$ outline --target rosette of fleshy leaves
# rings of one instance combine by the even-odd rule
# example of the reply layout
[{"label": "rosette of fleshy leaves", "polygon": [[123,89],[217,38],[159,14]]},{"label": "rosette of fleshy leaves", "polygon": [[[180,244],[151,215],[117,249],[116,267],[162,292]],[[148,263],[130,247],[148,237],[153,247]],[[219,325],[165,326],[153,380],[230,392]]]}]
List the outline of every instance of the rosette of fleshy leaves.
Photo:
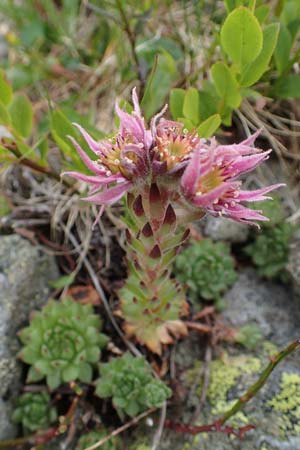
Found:
[{"label": "rosette of fleshy leaves", "polygon": [[220,242],[215,243],[209,239],[203,239],[199,241],[194,242],[181,252],[176,258],[174,268],[175,277],[188,287],[188,293],[192,300],[199,301],[201,298],[207,300],[213,300],[219,305],[222,295],[235,282],[237,275],[234,266],[234,260],[230,252],[230,247],[226,243]]},{"label": "rosette of fleshy leaves", "polygon": [[82,305],[69,298],[59,301],[52,300],[39,312],[35,312],[29,326],[20,331],[20,338],[24,345],[20,353],[21,360],[31,365],[27,378],[27,382],[35,382],[45,378],[50,389],[54,389],[63,383],[78,380],[88,383],[92,380],[93,366],[99,361],[101,350],[107,343],[107,337],[100,332],[101,326],[101,321],[98,315],[94,314],[91,305]]},{"label": "rosette of fleshy leaves", "polygon": [[251,258],[257,269],[259,274],[267,278],[280,278],[283,282],[287,280],[287,274],[285,268],[288,262],[291,238],[294,230],[291,224],[285,221],[285,216],[282,205],[277,197],[259,205],[264,212],[270,217],[270,221],[263,225],[262,230],[254,235],[254,240],[244,250]]},{"label": "rosette of fleshy leaves", "polygon": [[112,397],[112,402],[119,415],[123,418],[124,413],[132,417],[142,412],[148,408],[161,406],[165,400],[171,396],[171,390],[160,380],[154,377],[151,372],[151,368],[143,357],[136,357],[126,352],[122,357],[113,358],[110,362],[99,365],[100,377],[96,382],[96,395],[102,398]]},{"label": "rosette of fleshy leaves", "polygon": [[257,235],[254,241],[245,248],[245,252],[250,256],[260,275],[267,278],[279,278],[283,281],[286,281],[287,277],[285,270],[285,268],[288,262],[289,252],[289,248],[293,230],[291,224],[285,222],[276,224],[272,227],[264,227],[261,234]]},{"label": "rosette of fleshy leaves", "polygon": [[21,423],[25,433],[34,432],[38,430],[47,429],[51,423],[55,422],[57,418],[57,412],[55,407],[51,406],[49,393],[43,392],[33,393],[29,392],[23,394],[18,398],[16,407],[12,415],[12,421],[15,423]]},{"label": "rosette of fleshy leaves", "polygon": [[[82,435],[78,441],[75,450],[85,450],[108,436],[108,433],[104,430],[94,430],[96,431],[91,431]],[[116,438],[111,438],[105,443],[101,445],[101,449],[104,450],[117,450],[118,448]]]},{"label": "rosette of fleshy leaves", "polygon": [[270,198],[266,194],[282,185],[277,184],[252,191],[244,190],[241,176],[255,168],[269,158],[271,150],[261,151],[253,146],[258,132],[238,144],[221,145],[213,138],[208,141],[200,137],[195,130],[187,131],[181,123],[170,121],[162,117],[166,109],[152,118],[149,127],[144,121],[135,88],[133,94],[133,111],[128,113],[115,106],[120,120],[119,130],[111,137],[97,142],[80,126],[76,125],[91,150],[92,158],[84,151],[74,139],[70,138],[90,173],[64,172],[69,176],[86,183],[89,188],[89,194],[84,200],[100,206],[100,214],[106,206],[114,204],[126,195],[126,204],[131,220],[127,222],[128,278],[123,288],[119,290],[120,306],[118,314],[125,319],[124,329],[129,337],[134,336],[139,342],[160,355],[163,344],[171,344],[174,338],[186,335],[187,329],[180,317],[187,313],[184,289],[171,278],[172,264],[179,248],[187,237],[190,223],[201,218],[206,214],[228,218],[243,223],[256,225],[256,221],[268,220],[261,212],[247,207],[247,202],[256,202]]}]

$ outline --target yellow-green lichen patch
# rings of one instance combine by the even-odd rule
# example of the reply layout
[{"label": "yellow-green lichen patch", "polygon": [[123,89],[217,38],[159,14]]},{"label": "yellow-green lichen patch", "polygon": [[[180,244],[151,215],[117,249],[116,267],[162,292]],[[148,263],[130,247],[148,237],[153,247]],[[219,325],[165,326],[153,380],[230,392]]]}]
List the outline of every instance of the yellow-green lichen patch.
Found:
[{"label": "yellow-green lichen patch", "polygon": [[[207,397],[211,407],[211,411],[210,412],[212,416],[220,416],[232,406],[237,399],[228,398],[229,391],[239,384],[240,379],[244,376],[255,374],[260,372],[261,368],[261,361],[256,357],[244,355],[238,356],[230,356],[226,353],[224,353],[221,359],[215,360],[210,363],[210,372],[209,370],[210,381],[207,393]],[[248,423],[247,417],[243,412],[239,412],[231,419],[230,423],[234,426],[240,426]],[[186,379],[192,385],[201,367],[201,363],[197,362],[195,366],[192,370],[188,371]],[[202,389],[202,381],[200,380],[196,390],[197,395],[201,395]]]},{"label": "yellow-green lichen patch", "polygon": [[269,401],[268,401],[267,405],[273,408],[276,412],[280,413],[279,423],[282,437],[286,437],[291,435],[300,436],[300,375],[292,373],[283,373],[281,379],[280,388],[281,388],[280,392]]},{"label": "yellow-green lichen patch", "polygon": [[272,447],[271,448],[268,444],[264,443],[263,443],[260,448],[259,450],[273,450]]},{"label": "yellow-green lichen patch", "polygon": [[[237,385],[239,378],[244,374],[258,373],[261,367],[261,363],[258,358],[246,356],[232,357],[225,356],[227,357],[222,360],[216,360],[211,363],[210,380],[210,384],[208,390],[208,398],[212,408],[211,413],[214,415],[219,415],[223,413],[235,403],[236,399],[228,400],[228,393],[230,389]],[[240,412],[234,416],[233,422],[240,424],[238,425],[248,423],[248,419],[243,412]]]},{"label": "yellow-green lichen patch", "polygon": [[278,352],[278,347],[273,343],[269,341],[264,341],[262,345],[262,349],[264,353],[265,353],[269,356],[272,356]]}]

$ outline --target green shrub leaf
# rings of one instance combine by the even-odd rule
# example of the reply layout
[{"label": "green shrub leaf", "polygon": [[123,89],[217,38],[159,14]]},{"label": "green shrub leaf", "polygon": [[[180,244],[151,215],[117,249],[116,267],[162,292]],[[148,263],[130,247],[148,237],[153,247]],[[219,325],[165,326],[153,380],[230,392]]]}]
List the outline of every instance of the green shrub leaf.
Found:
[{"label": "green shrub leaf", "polygon": [[245,87],[249,87],[258,81],[264,73],[268,70],[270,61],[273,53],[276,46],[277,41],[279,32],[279,24],[269,24],[264,30],[263,35],[263,46],[262,50],[258,56],[246,69],[242,74],[240,84]]},{"label": "green shrub leaf", "polygon": [[186,92],[184,89],[183,89],[176,88],[171,90],[170,95],[170,111],[173,118],[174,119],[179,119],[177,118],[183,116],[183,105]]},{"label": "green shrub leaf", "polygon": [[9,125],[11,122],[10,114],[9,113],[2,102],[0,100],[0,124],[7,125]]},{"label": "green shrub leaf", "polygon": [[262,48],[263,34],[259,23],[257,19],[248,8],[242,6],[232,11],[227,17],[221,29],[221,42],[225,51],[235,64],[236,63],[240,69],[241,68],[255,60],[255,59],[259,54]]},{"label": "green shrub leaf", "polygon": [[277,46],[274,53],[274,56],[276,67],[280,75],[284,72],[289,63],[289,56],[291,51],[292,45],[292,38],[290,33],[287,27],[282,23],[280,25],[280,29]]},{"label": "green shrub leaf", "polygon": [[300,98],[300,75],[291,74],[291,75],[281,78],[275,83],[273,92],[271,93],[277,97],[285,99],[292,98]]},{"label": "green shrub leaf", "polygon": [[3,72],[1,70],[0,73],[0,100],[4,105],[8,105],[11,102],[13,94],[12,88],[10,84],[7,81]]},{"label": "green shrub leaf", "polygon": [[221,62],[217,62],[212,67],[212,75],[215,85],[217,92],[224,101],[224,106],[229,106],[233,108],[237,108],[240,104],[241,100],[241,96],[239,92],[239,86],[236,80],[231,72],[227,66]]},{"label": "green shrub leaf", "polygon": [[24,137],[28,137],[31,132],[33,124],[33,114],[32,105],[28,98],[23,94],[16,94],[13,99],[9,107],[9,111],[11,115],[11,119],[12,125],[17,133]]},{"label": "green shrub leaf", "polygon": [[199,98],[198,91],[196,88],[190,87],[187,91],[184,98],[183,109],[183,114],[185,118],[189,119],[192,123],[196,125],[198,124],[200,120],[199,113]]},{"label": "green shrub leaf", "polygon": [[145,93],[141,103],[146,119],[149,119],[156,111],[162,107],[169,92],[173,81],[177,78],[177,70],[174,58],[166,50],[161,50],[161,52],[158,56],[156,63],[148,79],[145,90]]},{"label": "green shrub leaf", "polygon": [[260,24],[264,23],[270,12],[270,6],[265,4],[260,6],[255,10],[255,15],[258,20]]},{"label": "green shrub leaf", "polygon": [[198,134],[203,138],[207,138],[212,136],[219,127],[221,124],[221,118],[219,114],[214,114],[206,120],[200,124],[198,128],[197,129]]}]

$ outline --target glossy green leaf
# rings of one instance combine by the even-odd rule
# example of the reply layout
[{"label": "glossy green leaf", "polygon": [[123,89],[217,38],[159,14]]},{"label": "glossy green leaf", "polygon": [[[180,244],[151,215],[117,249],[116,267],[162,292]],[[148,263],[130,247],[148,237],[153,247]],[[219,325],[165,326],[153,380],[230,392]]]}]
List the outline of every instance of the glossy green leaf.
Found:
[{"label": "glossy green leaf", "polygon": [[183,109],[183,114],[185,118],[189,119],[192,123],[196,125],[198,124],[200,119],[199,114],[199,98],[198,91],[196,88],[190,87],[187,91],[184,98]]},{"label": "glossy green leaf", "polygon": [[217,106],[219,101],[219,97],[216,91],[215,85],[213,83],[205,82],[204,81],[202,89],[199,93],[199,104],[200,122],[205,120],[212,115],[216,114],[218,111]]},{"label": "glossy green leaf", "polygon": [[186,92],[184,89],[175,88],[171,90],[170,95],[170,111],[173,118],[174,119],[179,119],[177,118],[183,116],[183,105]]},{"label": "glossy green leaf", "polygon": [[255,60],[255,59],[259,54],[262,48],[263,34],[259,23],[257,19],[248,8],[242,6],[237,8],[230,13],[223,24],[221,31],[221,43],[226,53],[239,68],[241,68]]},{"label": "glossy green leaf", "polygon": [[182,123],[186,129],[190,131],[191,130],[196,127],[195,126],[189,119],[188,119],[184,117],[179,117],[178,120],[178,122]]},{"label": "glossy green leaf", "polygon": [[214,115],[208,118],[208,119],[201,123],[197,129],[198,135],[204,138],[208,138],[212,136],[219,127],[221,124],[221,118],[219,114],[214,114]]},{"label": "glossy green leaf", "polygon": [[239,92],[239,86],[235,78],[229,68],[223,62],[217,62],[212,67],[212,77],[218,94],[223,100],[225,106],[229,106],[233,108],[237,108],[240,104],[241,100],[241,96]]},{"label": "glossy green leaf", "polygon": [[264,23],[268,16],[270,12],[270,6],[266,4],[262,4],[264,5],[260,5],[255,11],[255,15],[258,20],[260,24]]},{"label": "glossy green leaf", "polygon": [[225,8],[226,6],[227,13],[231,12],[235,7],[236,6],[235,4],[235,0],[224,0]]},{"label": "glossy green leaf", "polygon": [[272,93],[277,97],[285,99],[292,98],[300,98],[300,75],[297,75],[293,74],[288,76],[287,76],[280,79],[275,83],[273,92]]},{"label": "glossy green leaf", "polygon": [[169,92],[172,84],[177,78],[177,67],[174,59],[166,50],[161,50],[161,52],[156,59],[156,63],[147,81],[144,95],[141,104],[146,119],[148,119],[162,107]]},{"label": "glossy green leaf", "polygon": [[291,52],[292,44],[292,38],[290,33],[287,27],[281,22],[277,45],[274,54],[274,56],[276,67],[280,75],[282,74],[289,64],[289,57]]},{"label": "glossy green leaf", "polygon": [[88,172],[77,152],[73,146],[68,136],[71,136],[77,140],[84,149],[88,154],[88,150],[86,145],[80,137],[78,140],[78,134],[73,125],[61,110],[57,109],[52,113],[51,118],[51,133],[53,138],[65,156],[67,156],[72,159],[72,165],[86,173]]},{"label": "glossy green leaf", "polygon": [[23,137],[28,137],[31,132],[33,124],[33,112],[32,105],[28,98],[23,94],[16,94],[13,99],[9,106],[9,113],[10,111],[12,125],[15,131]]},{"label": "glossy green leaf", "polygon": [[4,105],[8,105],[11,102],[13,94],[12,88],[11,86],[6,79],[4,74],[1,70],[0,73],[0,100]]},{"label": "glossy green leaf", "polygon": [[279,30],[279,24],[269,24],[264,30],[263,35],[263,46],[262,50],[254,62],[251,63],[242,74],[240,84],[244,87],[248,87],[252,85],[257,82],[268,69],[271,58],[276,46]]},{"label": "glossy green leaf", "polygon": [[8,111],[5,107],[3,103],[0,100],[0,124],[5,125],[9,125],[11,121],[10,115]]}]

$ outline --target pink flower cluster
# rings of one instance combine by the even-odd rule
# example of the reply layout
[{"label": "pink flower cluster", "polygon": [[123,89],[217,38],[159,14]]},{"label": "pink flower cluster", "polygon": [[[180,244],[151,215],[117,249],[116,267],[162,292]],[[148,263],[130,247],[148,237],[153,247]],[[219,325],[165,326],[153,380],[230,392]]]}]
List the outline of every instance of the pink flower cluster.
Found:
[{"label": "pink flower cluster", "polygon": [[161,118],[165,109],[151,120],[150,129],[146,128],[145,121],[141,113],[135,88],[132,95],[134,108],[131,115],[116,106],[116,111],[120,120],[119,132],[112,138],[96,142],[81,126],[77,126],[88,145],[95,155],[95,160],[91,160],[75,140],[70,138],[86,166],[94,175],[88,175],[76,172],[65,172],[65,174],[90,184],[89,196],[85,200],[103,206],[110,205],[116,202],[127,192],[133,190],[142,192],[144,187],[155,182],[168,185],[170,190],[174,191],[173,199],[191,209],[199,209],[215,216],[220,215],[241,222],[253,224],[257,221],[269,220],[258,211],[248,208],[243,203],[264,200],[270,198],[265,194],[283,185],[277,184],[253,191],[242,190],[242,182],[239,177],[255,168],[269,157],[271,150],[262,151],[252,146],[259,132],[239,144],[229,145],[219,145],[213,138],[209,143],[197,135],[184,129],[182,124]]}]

